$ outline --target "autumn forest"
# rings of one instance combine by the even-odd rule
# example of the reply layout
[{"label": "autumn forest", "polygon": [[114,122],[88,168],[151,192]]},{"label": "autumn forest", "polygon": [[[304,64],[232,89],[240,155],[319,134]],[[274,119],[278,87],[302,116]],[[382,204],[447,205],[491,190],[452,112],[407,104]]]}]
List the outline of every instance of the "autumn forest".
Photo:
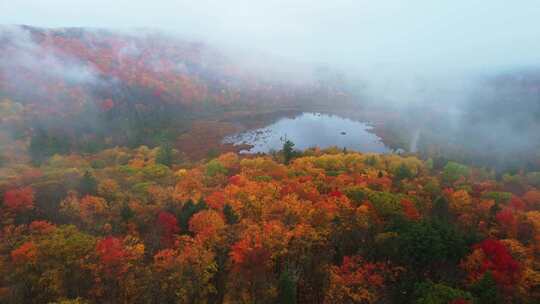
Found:
[{"label": "autumn forest", "polygon": [[[540,71],[499,72],[482,78],[482,88],[469,96],[479,102],[462,107],[461,126],[453,130],[449,107],[440,104],[418,105],[407,108],[385,107],[368,99],[360,84],[348,80],[337,68],[297,66],[295,77],[241,62],[233,54],[208,44],[180,39],[156,32],[135,33],[79,28],[51,29],[27,26],[0,26],[0,303],[247,303],[361,303],[475,304],[540,303],[540,158],[538,154]],[[372,153],[340,146],[297,148],[295,138],[283,137],[280,148],[249,154],[250,143],[236,144],[222,141],[227,136],[267,126],[285,117],[292,119],[305,112],[333,115],[351,121],[370,122],[368,132],[383,144],[388,153]],[[344,131],[328,135],[343,140],[352,135]],[[503,144],[503,134],[520,134]],[[509,101],[520,100],[519,105],[509,105]]]}]

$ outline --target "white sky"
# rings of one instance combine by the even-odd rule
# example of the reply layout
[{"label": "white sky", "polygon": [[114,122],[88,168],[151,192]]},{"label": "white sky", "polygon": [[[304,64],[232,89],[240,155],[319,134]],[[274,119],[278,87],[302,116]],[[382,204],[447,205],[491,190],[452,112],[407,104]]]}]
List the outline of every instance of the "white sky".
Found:
[{"label": "white sky", "polygon": [[151,0],[0,0],[0,24],[23,24],[54,27],[79,26],[126,29],[143,27],[161,29],[242,48],[253,48],[266,52],[303,60],[350,66],[413,67],[417,69],[489,68],[499,66],[540,64],[540,0],[534,0],[361,0],[263,0]]}]

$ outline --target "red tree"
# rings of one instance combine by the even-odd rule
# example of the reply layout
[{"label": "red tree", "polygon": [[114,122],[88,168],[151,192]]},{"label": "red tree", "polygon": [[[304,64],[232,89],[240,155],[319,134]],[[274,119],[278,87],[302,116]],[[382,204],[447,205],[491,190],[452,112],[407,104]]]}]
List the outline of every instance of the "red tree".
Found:
[{"label": "red tree", "polygon": [[125,251],[121,240],[114,237],[110,236],[97,242],[96,251],[98,255],[100,263],[103,267],[106,274],[111,275],[116,275],[125,272],[127,266],[125,264],[125,259],[127,255]]},{"label": "red tree", "polygon": [[32,242],[26,242],[11,252],[11,256],[13,263],[17,264],[30,263],[35,263],[37,258],[37,249],[34,243]]},{"label": "red tree", "polygon": [[481,278],[485,272],[490,271],[498,285],[507,290],[511,290],[519,279],[520,273],[520,265],[511,255],[508,249],[498,240],[492,239],[488,239],[476,245],[476,249],[480,249],[483,253],[484,257],[481,261],[481,264],[477,268],[477,273],[471,275],[477,278]]},{"label": "red tree", "polygon": [[405,217],[406,217],[410,220],[416,220],[420,219],[420,214],[415,206],[413,202],[407,199],[403,199],[400,201]]},{"label": "red tree", "polygon": [[30,210],[34,208],[34,190],[30,187],[24,187],[22,188],[8,190],[4,195],[4,204],[9,210],[17,213],[26,211]]},{"label": "red tree", "polygon": [[158,216],[157,222],[161,235],[161,243],[163,247],[171,247],[174,243],[174,235],[178,233],[180,230],[178,226],[178,221],[174,215],[165,211],[161,211]]},{"label": "red tree", "polygon": [[29,225],[30,231],[31,231],[38,234],[47,234],[55,230],[56,226],[47,221],[39,220],[35,221],[34,221]]},{"label": "red tree", "polygon": [[511,236],[515,235],[517,231],[517,219],[511,209],[507,207],[500,211],[496,214],[496,219],[497,221],[505,231],[505,232]]}]

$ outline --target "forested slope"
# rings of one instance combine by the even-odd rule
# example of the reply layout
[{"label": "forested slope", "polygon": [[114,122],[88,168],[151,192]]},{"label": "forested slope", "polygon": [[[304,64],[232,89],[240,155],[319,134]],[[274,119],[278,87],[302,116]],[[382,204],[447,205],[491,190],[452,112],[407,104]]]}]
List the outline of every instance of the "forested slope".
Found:
[{"label": "forested slope", "polygon": [[[11,138],[19,143],[30,140],[29,149],[33,162],[38,163],[57,153],[64,154],[72,151],[92,153],[108,147],[119,145],[136,147],[142,144],[153,146],[165,143],[175,145],[179,136],[189,130],[194,120],[209,118],[221,119],[225,113],[245,112],[250,113],[267,110],[295,109],[320,104],[337,104],[350,102],[339,86],[324,79],[331,71],[322,73],[313,67],[291,65],[287,62],[276,60],[275,68],[270,68],[272,59],[267,56],[247,56],[206,44],[150,31],[114,32],[100,29],[68,28],[51,29],[22,26],[2,26],[0,30],[0,114],[1,136]],[[281,65],[291,70],[285,77],[279,72]]]},{"label": "forested slope", "polygon": [[348,153],[335,149],[321,151],[314,149],[299,153],[289,149],[273,156],[249,157],[228,153],[206,162],[191,164],[179,163],[173,152],[143,147],[108,149],[90,156],[73,155],[52,157],[39,168],[20,165],[2,177],[2,222],[0,256],[2,303],[42,303],[67,301],[88,303],[537,303],[540,299],[540,173],[508,175],[496,182],[491,172],[450,162],[441,170],[432,169],[432,162],[404,156]]}]

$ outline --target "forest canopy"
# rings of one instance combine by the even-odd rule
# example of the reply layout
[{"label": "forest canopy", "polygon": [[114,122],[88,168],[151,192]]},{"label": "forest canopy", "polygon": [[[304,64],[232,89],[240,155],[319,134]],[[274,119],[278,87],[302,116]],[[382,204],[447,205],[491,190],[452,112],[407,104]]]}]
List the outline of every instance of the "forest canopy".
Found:
[{"label": "forest canopy", "polygon": [[536,303],[540,298],[540,273],[538,256],[540,251],[540,193],[538,182],[531,175],[515,174],[497,182],[492,172],[451,162],[441,169],[433,169],[430,164],[411,156],[385,155],[312,149],[290,155],[285,151],[269,156],[249,156],[227,153],[210,160],[186,165],[173,158],[163,165],[161,149],[142,146],[136,149],[116,148],[89,155],[53,156],[36,169],[29,165],[17,167],[17,175],[2,179],[1,301],[35,303],[89,303],[112,302],[147,303],[452,303]]},{"label": "forest canopy", "polygon": [[[435,19],[439,10],[411,12],[412,4],[383,7],[384,18],[349,16],[365,9],[345,11],[347,0],[338,19],[327,6],[319,12],[340,26],[337,32],[326,21],[298,27],[295,12],[278,5],[282,20],[264,11],[262,15],[283,24],[260,31],[256,24],[241,25],[259,33],[247,43],[263,42],[262,37],[290,25],[284,21],[294,17],[293,28],[278,35],[282,40],[261,55],[156,30],[120,30],[79,27],[48,28],[23,25],[0,25],[0,303],[60,303],[305,304],[373,303],[462,304],[540,303],[540,69],[534,64],[516,65],[536,57],[537,33],[529,43],[517,46],[516,41],[527,41],[527,31],[492,30],[475,38],[488,44],[484,51],[471,54],[480,42],[454,43],[455,38],[475,34],[475,30],[458,31],[470,8],[448,18],[453,27],[423,18]],[[312,41],[313,37],[330,43],[305,46],[291,57],[276,55],[290,46]],[[371,34],[371,43],[359,34],[377,23],[391,32],[387,37]],[[493,24],[527,23],[527,17],[504,23],[517,13],[504,4],[504,13]],[[474,18],[474,29],[490,26],[483,3],[480,17]],[[220,17],[246,13],[228,1]],[[301,56],[325,58],[326,51],[344,57],[309,63]],[[223,7],[215,3],[203,13]],[[512,40],[499,43],[510,32]],[[109,11],[116,3],[102,5]],[[310,32],[316,27],[324,36]],[[352,28],[354,35],[342,36]]]}]

